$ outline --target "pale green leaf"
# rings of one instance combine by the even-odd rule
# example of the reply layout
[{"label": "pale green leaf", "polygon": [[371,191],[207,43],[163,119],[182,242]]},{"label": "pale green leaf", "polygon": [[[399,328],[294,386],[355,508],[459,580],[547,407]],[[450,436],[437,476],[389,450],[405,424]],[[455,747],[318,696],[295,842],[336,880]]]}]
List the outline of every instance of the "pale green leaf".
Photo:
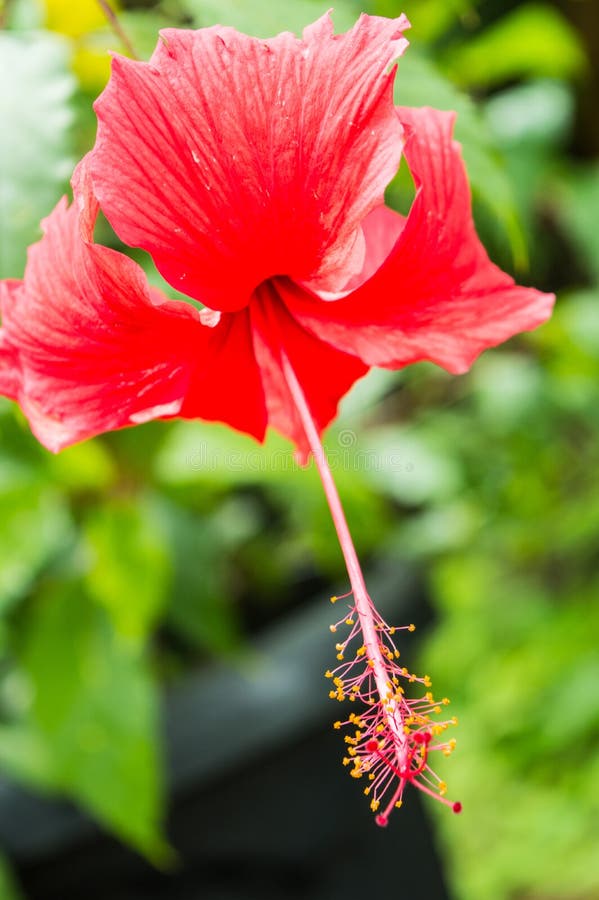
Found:
[{"label": "pale green leaf", "polygon": [[485,119],[495,140],[502,146],[509,146],[520,151],[523,145],[534,145],[544,150],[554,148],[566,139],[570,133],[575,113],[575,99],[573,89],[564,82],[546,79],[539,79],[504,90],[490,98],[484,105]]},{"label": "pale green leaf", "polygon": [[0,81],[0,119],[2,126],[0,137],[0,277],[22,277],[27,246],[40,238],[40,219],[48,214],[65,190],[73,165],[71,139],[73,116],[71,104],[75,83],[68,69],[69,57],[67,46],[58,36],[48,35],[18,36],[0,32],[0,70],[11,74]]},{"label": "pale green leaf", "polygon": [[[196,27],[218,24],[232,26],[245,33],[262,38],[271,37],[283,31],[290,31],[296,34],[301,34],[304,28],[331,9],[329,4],[320,0],[293,0],[289,3],[277,5],[267,0],[211,0],[185,0],[185,6],[193,17]],[[350,4],[341,0],[334,7],[334,19],[336,31],[340,32],[350,29],[355,22],[358,15]]]}]

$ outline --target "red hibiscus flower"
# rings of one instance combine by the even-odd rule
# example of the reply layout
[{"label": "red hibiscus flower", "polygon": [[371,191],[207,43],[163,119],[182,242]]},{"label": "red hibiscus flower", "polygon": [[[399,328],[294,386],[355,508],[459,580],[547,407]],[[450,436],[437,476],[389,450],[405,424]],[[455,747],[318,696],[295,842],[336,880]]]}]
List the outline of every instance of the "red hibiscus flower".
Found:
[{"label": "red hibiscus flower", "polygon": [[[179,416],[223,421],[260,439],[270,424],[307,452],[306,436],[282,368],[282,353],[296,373],[319,431],[335,416],[338,400],[370,366],[398,367],[427,358],[454,372],[463,372],[483,349],[542,322],[550,313],[553,297],[519,286],[490,262],[473,229],[468,185],[458,146],[451,138],[453,115],[429,109],[396,109],[392,102],[393,60],[405,50],[407,21],[362,16],[350,32],[335,36],[328,15],[307,28],[301,40],[287,33],[263,42],[222,26],[194,31],[166,29],[149,63],[115,57],[110,82],[96,104],[99,126],[96,145],[76,174],[74,206],[61,202],[45,223],[45,237],[31,249],[24,280],[1,284],[0,391],[18,400],[40,441],[54,451],[98,433],[158,417]],[[127,257],[92,242],[98,202],[121,240],[149,251],[166,281],[208,307],[200,313],[192,305],[168,300],[148,285],[141,269]],[[398,168],[402,149],[418,190],[407,218],[384,206],[384,190]]]},{"label": "red hibiscus flower", "polygon": [[[320,433],[335,415],[339,399],[370,366],[394,368],[428,359],[455,373],[464,372],[482,350],[547,319],[554,297],[519,285],[490,262],[474,231],[468,185],[458,146],[452,139],[453,114],[427,109],[395,109],[391,63],[405,50],[407,21],[362,16],[350,32],[335,37],[328,15],[306,29],[302,41],[287,33],[263,42],[222,26],[194,31],[165,30],[149,64],[115,57],[110,83],[96,104],[99,126],[96,144],[74,174],[74,205],[62,200],[44,224],[45,236],[31,249],[24,280],[1,283],[0,392],[19,401],[38,440],[54,451],[93,435],[162,416],[221,420],[261,440],[269,424],[294,442],[301,456],[315,456],[352,585],[343,618],[330,628],[351,630],[336,646],[339,665],[329,673],[332,699],[357,701],[360,711],[335,724],[355,729],[345,739],[351,776],[368,778],[366,790],[378,824],[385,826],[409,783],[459,812],[462,804],[445,799],[446,787],[428,761],[434,750],[449,756],[455,742],[444,737],[455,718],[439,719],[448,700],[435,701],[427,675],[419,679],[399,664],[395,632],[379,615],[369,597],[341,504],[320,443]],[[148,250],[165,279],[205,307],[169,300],[148,284],[141,268],[126,256],[94,243],[92,230],[100,207],[123,242]],[[384,205],[384,190],[396,172],[403,152],[417,188],[414,203],[405,219]],[[428,688],[422,697],[408,699],[401,684],[407,681]]]}]

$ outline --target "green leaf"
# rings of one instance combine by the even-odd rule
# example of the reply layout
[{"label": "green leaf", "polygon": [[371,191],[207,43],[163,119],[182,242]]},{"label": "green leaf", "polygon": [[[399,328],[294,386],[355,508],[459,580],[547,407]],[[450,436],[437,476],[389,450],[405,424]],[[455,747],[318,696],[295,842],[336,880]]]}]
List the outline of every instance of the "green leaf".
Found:
[{"label": "green leaf", "polygon": [[74,491],[104,491],[114,483],[116,476],[116,468],[113,460],[105,447],[100,440],[92,440],[69,448],[56,455],[48,456],[47,461],[52,477],[58,481],[65,490]]},{"label": "green leaf", "polygon": [[3,856],[0,856],[0,900],[22,900],[23,896],[18,888],[7,861]]},{"label": "green leaf", "polygon": [[44,10],[41,0],[3,0],[0,4],[0,9],[2,9],[6,18],[6,29],[15,30],[29,31],[43,28],[44,22]]},{"label": "green leaf", "polygon": [[597,211],[599,207],[599,164],[569,173],[569,177],[560,194],[561,203],[559,211],[582,262],[587,268],[595,283],[599,285],[599,230],[597,226]]},{"label": "green leaf", "polygon": [[580,73],[587,64],[579,35],[565,17],[551,5],[543,3],[530,3],[518,7],[512,12],[503,16],[476,36],[471,36],[468,41],[447,51],[443,61],[461,84],[482,87],[489,87],[509,80],[526,77],[544,77],[568,79]]},{"label": "green leaf", "polygon": [[165,544],[163,531],[148,505],[136,503],[112,502],[100,507],[89,516],[85,526],[85,531],[91,564],[86,580],[90,595],[107,610],[118,633],[131,640],[145,639],[155,624],[166,601],[171,572],[171,560]]},{"label": "green leaf", "polygon": [[[159,828],[163,810],[163,787],[157,747],[157,701],[156,690],[143,654],[120,639],[102,611],[89,602],[79,583],[61,583],[41,598],[31,612],[21,654],[23,670],[30,680],[33,698],[22,742],[23,746],[39,744],[39,758],[47,757],[47,788],[64,791],[84,806],[118,835],[157,861],[164,860],[168,853]],[[38,776],[43,777],[43,771],[38,761]]]},{"label": "green leaf", "polygon": [[[230,569],[227,557],[229,547],[238,543],[248,532],[253,533],[260,523],[249,521],[240,501],[234,504],[235,519],[228,528],[228,519],[222,524],[228,529],[224,535],[219,524],[223,509],[215,516],[196,516],[172,504],[160,504],[174,561],[175,571],[168,613],[168,622],[187,642],[217,654],[230,653],[241,645],[241,625],[238,610],[232,603]],[[234,528],[237,532],[232,541],[231,536]],[[238,526],[245,517],[246,525]]]},{"label": "green leaf", "polygon": [[[268,0],[185,0],[185,5],[189,13],[193,16],[196,27],[210,26],[216,24],[232,26],[245,33],[262,38],[271,37],[283,31],[290,31],[296,34],[301,34],[305,26],[311,23],[331,9],[328,3],[317,0],[292,0],[284,4],[274,4]],[[335,5],[334,21],[337,33],[347,30],[356,22],[356,12],[350,3],[340,0]]]},{"label": "green leaf", "polygon": [[61,786],[55,774],[55,764],[53,752],[50,742],[32,723],[25,721],[16,721],[7,725],[0,725],[0,765],[5,772],[18,781],[23,781],[29,788],[33,787],[42,792],[46,793]]},{"label": "green leaf", "polygon": [[0,120],[2,124],[0,141],[0,277],[22,277],[27,246],[40,238],[39,220],[49,213],[65,189],[73,164],[71,153],[71,127],[73,123],[71,104],[75,83],[68,69],[69,57],[65,43],[56,36],[38,35],[26,37],[0,32],[0,68],[6,75],[0,85]]},{"label": "green leaf", "polygon": [[258,444],[255,440],[224,425],[198,422],[177,422],[169,432],[158,454],[155,465],[158,478],[165,485],[181,485],[205,482],[222,485],[237,485],[257,483],[280,479],[290,472],[300,467],[295,463],[291,444],[273,432],[269,433],[265,446]]},{"label": "green leaf", "polygon": [[405,106],[425,106],[457,112],[455,136],[461,142],[464,158],[473,190],[492,212],[503,227],[509,239],[516,265],[520,267],[526,265],[527,253],[510,182],[507,176],[503,162],[494,144],[481,114],[471,99],[457,88],[441,73],[430,59],[411,48],[400,62],[395,91],[396,102]]},{"label": "green leaf", "polygon": [[496,94],[485,103],[485,119],[495,140],[502,146],[513,147],[515,152],[521,152],[523,145],[531,145],[545,151],[549,148],[554,148],[566,140],[571,130],[575,113],[575,97],[572,88],[564,82],[554,80],[543,79],[523,84],[520,84]]},{"label": "green leaf", "polygon": [[[418,0],[417,4],[405,4],[405,9],[412,27],[412,33],[420,41],[430,43],[440,38],[459,19],[467,20],[476,16],[474,8],[477,3],[472,0]],[[378,15],[391,17],[398,15],[398,7],[397,0],[376,0],[371,6],[374,13]]]},{"label": "green leaf", "polygon": [[369,430],[367,437],[367,450],[365,454],[364,474],[370,483],[389,496],[405,504],[419,504],[432,500],[444,499],[455,495],[462,486],[462,473],[453,456],[444,448],[437,446],[437,436],[432,429],[421,428],[417,430],[395,426],[387,426]]},{"label": "green leaf", "polygon": [[0,612],[6,610],[23,597],[42,568],[68,547],[72,536],[72,524],[62,497],[54,489],[42,487],[35,483],[19,483],[17,472],[13,472],[10,485],[0,485]]}]

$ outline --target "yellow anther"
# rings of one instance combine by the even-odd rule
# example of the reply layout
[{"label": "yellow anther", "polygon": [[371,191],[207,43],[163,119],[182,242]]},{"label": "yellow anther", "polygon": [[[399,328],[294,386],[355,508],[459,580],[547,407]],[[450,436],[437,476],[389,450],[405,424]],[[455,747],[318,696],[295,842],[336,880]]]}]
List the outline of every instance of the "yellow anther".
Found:
[{"label": "yellow anther", "polygon": [[330,597],[330,602],[334,604],[338,599],[338,597],[334,595]]},{"label": "yellow anther", "polygon": [[344,757],[342,762],[344,766],[348,766],[352,761],[351,758],[347,757]]},{"label": "yellow anther", "polygon": [[411,733],[411,729],[407,726],[404,726],[403,730],[404,734],[408,735]]},{"label": "yellow anther", "polygon": [[380,805],[380,801],[373,799],[370,804],[370,808],[373,812],[377,811]]},{"label": "yellow anther", "polygon": [[458,718],[455,716],[454,716],[449,720],[452,725],[456,726],[458,723]]},{"label": "yellow anther", "polygon": [[364,793],[367,797],[370,793],[370,787],[366,787],[364,790]]},{"label": "yellow anther", "polygon": [[397,660],[400,656],[400,651],[396,649],[394,652],[394,656]]},{"label": "yellow anther", "polygon": [[450,703],[450,699],[446,697],[444,697],[441,701],[441,702],[443,705],[447,705]]},{"label": "yellow anther", "polygon": [[440,706],[436,706],[435,708],[434,706],[433,712],[438,715],[439,714],[441,713],[441,708]]},{"label": "yellow anther", "polygon": [[434,701],[433,695],[430,691],[425,694],[425,698],[427,701],[427,702],[431,703],[435,702]]},{"label": "yellow anther", "polygon": [[374,670],[375,664],[373,660],[369,659],[368,662],[368,667]]},{"label": "yellow anther", "polygon": [[345,624],[349,626],[351,626],[354,624],[354,620],[350,617],[349,617],[345,620]]},{"label": "yellow anther", "polygon": [[331,633],[336,633],[337,629],[338,628],[334,625],[330,625],[329,628]]},{"label": "yellow anther", "polygon": [[427,675],[425,675],[423,679],[423,683],[426,687],[430,687],[432,683],[430,677]]},{"label": "yellow anther", "polygon": [[403,802],[402,800],[398,800],[395,804],[395,808],[399,809],[400,808],[402,807]]},{"label": "yellow anther", "polygon": [[385,728],[386,727],[382,724],[380,724],[376,727],[375,731],[380,734],[380,733],[384,732]]},{"label": "yellow anther", "polygon": [[356,750],[354,747],[349,747],[348,752],[349,755],[353,757],[355,756],[357,751]]},{"label": "yellow anther", "polygon": [[337,695],[336,691],[331,690],[330,692],[329,690],[329,698],[334,699],[335,699]]},{"label": "yellow anther", "polygon": [[447,785],[444,781],[440,781],[438,785],[438,789],[441,796],[445,795],[447,791]]},{"label": "yellow anther", "polygon": [[449,740],[448,745],[450,750],[454,750],[457,745],[457,742],[455,738],[453,738]]},{"label": "yellow anther", "polygon": [[373,781],[375,778],[375,774],[373,773],[369,773],[368,775],[368,779],[371,781]]},{"label": "yellow anther", "polygon": [[342,643],[338,643],[335,645],[335,649],[338,651],[342,651],[344,648],[344,644]]},{"label": "yellow anther", "polygon": [[356,656],[358,657],[362,657],[366,652],[366,648],[365,646],[361,646],[356,652]]},{"label": "yellow anther", "polygon": [[339,652],[336,657],[338,659],[336,660],[342,661],[344,658],[343,653]]},{"label": "yellow anther", "polygon": [[351,770],[350,775],[354,778],[361,778],[362,776],[362,772],[358,769],[353,768],[355,769]]},{"label": "yellow anther", "polygon": [[389,635],[394,635],[396,632],[396,628],[397,627],[393,626],[389,628]]},{"label": "yellow anther", "polygon": [[329,670],[328,669],[325,673],[325,677],[328,678],[333,678],[333,673]]},{"label": "yellow anther", "polygon": [[408,631],[413,632],[416,630],[416,626],[412,623],[413,624],[408,625]]}]

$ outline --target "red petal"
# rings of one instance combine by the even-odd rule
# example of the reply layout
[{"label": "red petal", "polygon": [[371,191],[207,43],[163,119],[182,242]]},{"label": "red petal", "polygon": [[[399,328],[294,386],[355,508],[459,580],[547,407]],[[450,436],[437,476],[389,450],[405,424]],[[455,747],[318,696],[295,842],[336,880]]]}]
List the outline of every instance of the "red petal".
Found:
[{"label": "red petal", "polygon": [[286,385],[281,362],[281,348],[285,351],[300,384],[317,427],[321,432],[336,415],[339,401],[355,382],[368,371],[368,367],[355,357],[336,350],[309,334],[292,319],[281,300],[286,288],[281,284],[264,286],[250,307],[255,349],[261,372],[266,398],[269,425],[296,444],[301,458],[307,459],[309,448],[295,404]]},{"label": "red petal", "polygon": [[342,291],[333,292],[315,291],[319,297],[327,301],[333,301],[347,296],[371,278],[389,255],[405,224],[405,218],[395,211],[382,204],[373,210],[362,223],[362,229],[365,241],[365,256],[362,268],[358,273],[351,278]]},{"label": "red petal", "polygon": [[[178,413],[192,377],[200,366],[207,366],[220,351],[221,343],[212,330],[202,325],[196,310],[188,304],[167,300],[155,290],[149,291],[144,274],[132,260],[112,250],[83,242],[77,206],[68,207],[63,199],[45,223],[45,237],[31,248],[23,287],[10,292],[3,305],[3,342],[7,342],[13,358],[17,355],[21,376],[16,396],[40,442],[54,451],[104,431]],[[240,402],[246,402],[246,382],[241,381]],[[221,389],[218,384],[212,386],[217,396]],[[252,430],[260,432],[260,421]],[[223,417],[229,412],[224,402]],[[262,420],[266,416],[262,399]],[[249,428],[249,412],[244,423]]]},{"label": "red petal", "polygon": [[298,293],[289,306],[293,315],[315,334],[339,348],[354,353],[369,364],[395,368],[420,360],[430,360],[457,374],[466,370],[483,349],[500,343],[516,333],[536,327],[549,317],[555,297],[514,284],[514,280],[491,263],[474,230],[468,184],[458,145],[452,141],[453,114],[427,109],[400,109],[400,118],[410,132],[404,151],[418,191],[404,227],[386,262],[369,281],[346,298],[327,304]]},{"label": "red petal", "polygon": [[288,32],[265,42],[219,26],[195,31],[166,29],[149,64],[115,57],[111,78],[96,106],[99,121],[98,140],[92,154],[93,185],[109,221],[125,242],[148,250],[167,281],[212,308],[231,311],[245,306],[256,286],[271,277],[283,274],[300,281],[310,281],[321,290],[340,290],[364,265],[364,241],[360,226],[367,214],[382,202],[384,189],[399,165],[403,131],[392,103],[392,62],[407,46],[401,32],[409,25],[403,16],[395,20],[362,16],[350,32],[334,37],[328,15],[306,29],[302,41]]},{"label": "red petal", "polygon": [[249,313],[246,309],[233,314],[224,314],[213,328],[210,344],[202,366],[195,369],[180,415],[186,418],[201,418],[223,422],[258,439],[263,440],[267,422],[267,415],[263,385],[253,345]]},{"label": "red petal", "polygon": [[99,210],[98,200],[94,193],[90,167],[91,153],[87,153],[85,157],[79,162],[75,169],[71,180],[74,196],[74,201],[78,208],[81,233],[84,240],[89,242],[93,241],[94,229]]},{"label": "red petal", "polygon": [[[14,400],[18,394],[21,382],[21,375],[18,354],[11,342],[5,328],[0,328],[0,394]],[[6,309],[10,307],[15,301],[16,297],[22,286],[23,281],[8,279],[0,282],[0,317],[4,319]]]},{"label": "red petal", "polygon": [[55,451],[94,434],[178,411],[189,379],[190,360],[184,356],[188,333],[194,329],[194,310],[184,304],[166,304],[160,309],[151,302],[141,269],[127,257],[105,248],[86,244],[81,240],[78,209],[62,200],[45,223],[45,237],[31,248],[23,287],[4,308],[3,323],[9,341],[18,353],[23,378],[18,398],[37,438],[47,447]]}]

